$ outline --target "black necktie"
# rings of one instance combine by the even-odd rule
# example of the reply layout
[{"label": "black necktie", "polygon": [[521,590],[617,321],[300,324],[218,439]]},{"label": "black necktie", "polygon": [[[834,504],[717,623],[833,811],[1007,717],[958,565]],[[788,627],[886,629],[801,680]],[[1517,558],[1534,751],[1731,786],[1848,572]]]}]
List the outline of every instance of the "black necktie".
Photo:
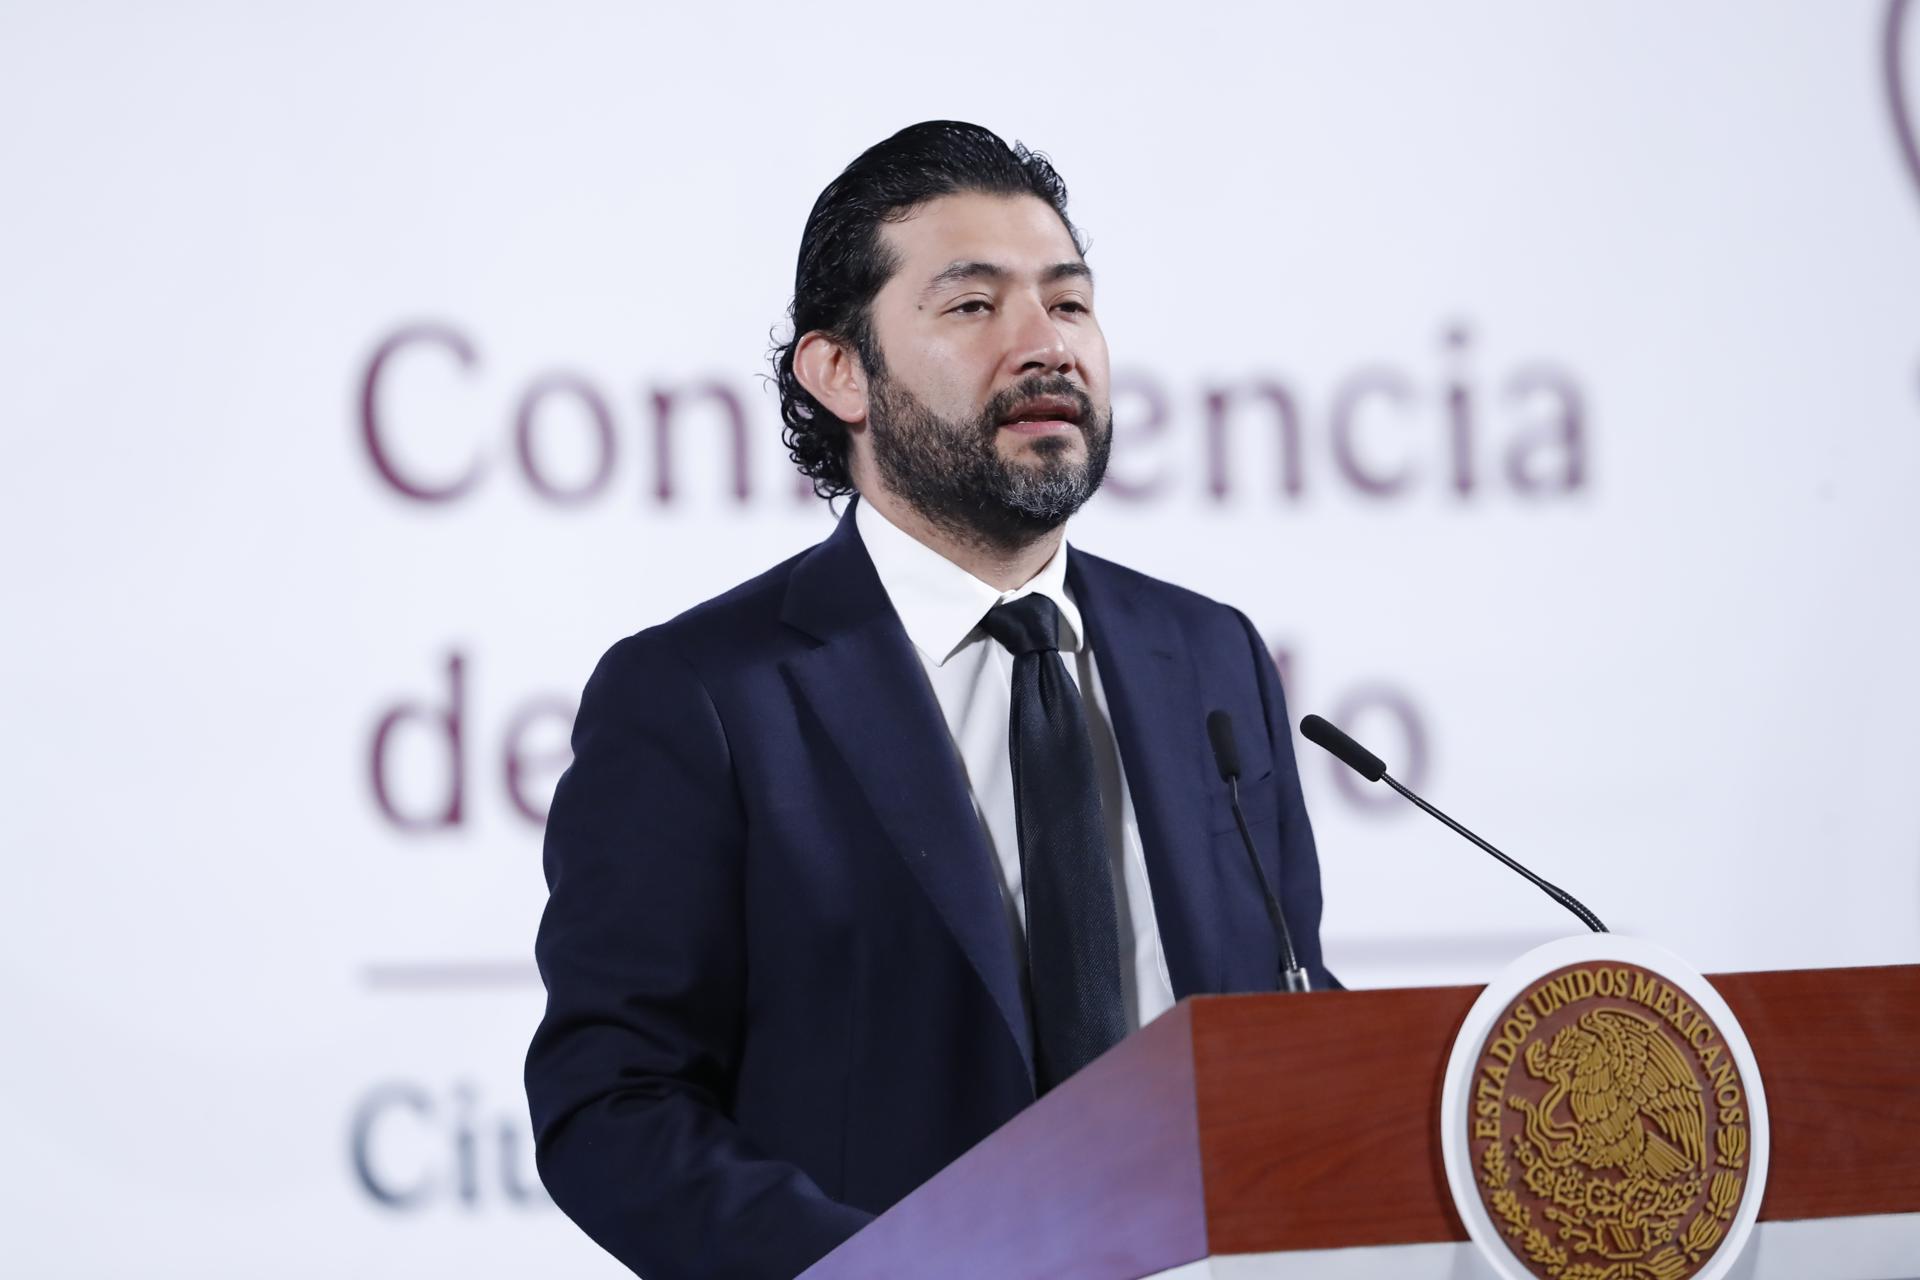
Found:
[{"label": "black necktie", "polygon": [[1027,947],[1039,1091],[1046,1092],[1123,1038],[1126,1029],[1121,982],[1117,909],[1095,765],[1081,698],[1058,653],[1059,610],[1045,596],[1034,594],[992,608],[981,626],[1014,655],[1010,725],[1010,750],[1026,915]]}]

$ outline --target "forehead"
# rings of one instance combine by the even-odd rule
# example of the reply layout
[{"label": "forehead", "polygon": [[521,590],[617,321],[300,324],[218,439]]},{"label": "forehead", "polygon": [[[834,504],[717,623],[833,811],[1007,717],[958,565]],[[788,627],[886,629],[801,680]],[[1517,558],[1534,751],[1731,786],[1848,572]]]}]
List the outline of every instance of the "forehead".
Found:
[{"label": "forehead", "polygon": [[957,261],[992,263],[1015,271],[1044,269],[1062,262],[1080,262],[1080,255],[1059,215],[1044,200],[1032,195],[1001,195],[970,192],[937,197],[900,222],[882,224],[881,234],[901,263],[894,282],[918,288],[931,276]]}]

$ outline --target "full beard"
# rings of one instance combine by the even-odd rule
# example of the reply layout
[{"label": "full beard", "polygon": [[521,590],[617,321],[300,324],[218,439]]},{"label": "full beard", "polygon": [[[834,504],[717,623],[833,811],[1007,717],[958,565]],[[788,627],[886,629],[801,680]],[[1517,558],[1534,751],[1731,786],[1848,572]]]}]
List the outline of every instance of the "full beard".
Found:
[{"label": "full beard", "polygon": [[[870,377],[872,452],[876,467],[892,493],[947,535],[996,552],[1019,551],[1062,524],[1082,507],[1102,483],[1110,452],[1112,415],[1098,416],[1085,392],[1059,376],[1033,375],[993,397],[978,417],[968,422],[938,416],[909,391],[881,373]],[[1078,428],[1086,443],[1085,457],[1073,459],[1070,438],[1064,434],[1034,438],[1028,446],[1032,459],[1008,460],[995,447],[1000,426],[1014,406],[1037,396],[1071,396],[1079,405]]]}]

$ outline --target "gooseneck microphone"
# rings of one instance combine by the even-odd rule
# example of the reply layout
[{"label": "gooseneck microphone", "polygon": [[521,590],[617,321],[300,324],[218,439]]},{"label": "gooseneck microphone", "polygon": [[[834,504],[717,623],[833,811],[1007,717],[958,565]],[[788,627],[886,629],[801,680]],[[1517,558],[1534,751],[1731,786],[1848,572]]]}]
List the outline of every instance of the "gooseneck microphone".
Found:
[{"label": "gooseneck microphone", "polygon": [[1290,992],[1305,992],[1310,990],[1309,974],[1298,963],[1288,928],[1274,892],[1261,864],[1238,797],[1238,784],[1241,768],[1230,714],[1224,710],[1216,709],[1208,713],[1206,724],[1215,762],[1221,778],[1229,785],[1230,806],[1240,835],[1264,899],[1266,910],[1279,941],[1282,960],[1281,989]]},{"label": "gooseneck microphone", "polygon": [[1598,917],[1571,895],[1535,874],[1430,804],[1389,775],[1383,762],[1337,727],[1319,716],[1309,714],[1301,721],[1300,730],[1307,739],[1326,750],[1369,781],[1385,781],[1392,789],[1535,885],[1577,917],[1590,930],[1603,933],[1608,931]]}]

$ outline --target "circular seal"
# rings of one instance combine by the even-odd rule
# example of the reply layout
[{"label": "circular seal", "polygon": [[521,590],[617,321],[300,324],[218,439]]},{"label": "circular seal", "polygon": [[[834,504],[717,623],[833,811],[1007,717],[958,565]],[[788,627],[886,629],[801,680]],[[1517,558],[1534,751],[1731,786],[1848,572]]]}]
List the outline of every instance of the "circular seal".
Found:
[{"label": "circular seal", "polygon": [[1456,1039],[1442,1094],[1442,1147],[1455,1205],[1480,1249],[1508,1280],[1715,1280],[1733,1265],[1757,1215],[1767,1164],[1766,1108],[1757,1068],[1733,1014],[1706,980],[1659,947],[1613,935],[1589,935],[1551,943],[1522,957],[1483,991]]}]

